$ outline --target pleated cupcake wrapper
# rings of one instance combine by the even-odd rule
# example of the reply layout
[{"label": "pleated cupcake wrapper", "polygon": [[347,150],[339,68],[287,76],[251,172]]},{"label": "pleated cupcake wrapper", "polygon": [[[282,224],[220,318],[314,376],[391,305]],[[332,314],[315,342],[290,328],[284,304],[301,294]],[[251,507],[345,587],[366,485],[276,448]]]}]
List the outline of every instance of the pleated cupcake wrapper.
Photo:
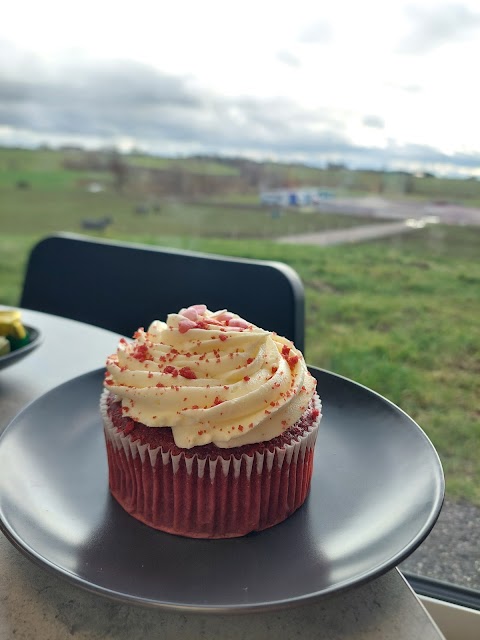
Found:
[{"label": "pleated cupcake wrapper", "polygon": [[171,465],[175,475],[183,459],[188,475],[192,475],[194,459],[197,463],[197,474],[202,479],[205,473],[209,473],[213,482],[218,465],[226,478],[230,472],[230,466],[233,467],[235,479],[239,477],[243,460],[248,478],[250,478],[254,466],[257,473],[261,474],[264,467],[270,472],[275,461],[279,468],[284,464],[298,463],[298,458],[303,463],[306,450],[314,448],[318,431],[319,420],[304,434],[297,440],[277,448],[272,451],[257,452],[253,455],[242,454],[240,458],[233,456],[227,459],[219,455],[213,459],[209,456],[202,458],[196,454],[190,456],[182,452],[173,456],[169,451],[165,452],[159,447],[151,449],[148,444],[142,444],[138,441],[133,440],[131,436],[125,435],[113,425],[107,413],[106,399],[109,393],[105,392],[101,399],[101,411],[104,422],[106,439],[113,443],[117,450],[123,449],[128,459],[129,455],[133,460],[139,455],[143,465],[148,456],[154,468],[160,455],[163,466]]},{"label": "pleated cupcake wrapper", "polygon": [[101,404],[108,458],[110,491],[122,507],[134,517],[152,527],[175,534],[198,538],[223,538],[241,536],[252,531],[260,531],[284,520],[303,504],[309,491],[313,465],[314,448],[321,415],[301,437],[287,445],[237,457],[232,453],[229,457],[192,454],[187,451],[173,455],[159,447],[153,448],[134,439],[134,434],[125,435],[114,426],[107,412],[107,391],[102,397]]}]

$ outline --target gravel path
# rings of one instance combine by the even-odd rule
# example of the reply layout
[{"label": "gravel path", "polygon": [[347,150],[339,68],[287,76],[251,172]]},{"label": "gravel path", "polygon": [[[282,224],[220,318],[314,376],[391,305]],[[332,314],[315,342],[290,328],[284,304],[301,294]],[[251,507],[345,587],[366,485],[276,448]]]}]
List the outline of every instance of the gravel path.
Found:
[{"label": "gravel path", "polygon": [[480,208],[470,207],[448,202],[433,202],[414,200],[393,200],[379,196],[366,196],[351,198],[337,198],[318,204],[317,211],[336,212],[340,214],[371,216],[375,218],[406,219],[410,218],[417,219],[436,219],[439,223],[456,225],[460,224],[475,225],[480,225]]},{"label": "gravel path", "polygon": [[401,564],[400,569],[406,571],[472,589],[480,590],[480,508],[466,502],[455,502],[446,500],[438,520],[429,536],[419,548],[405,561]]},{"label": "gravel path", "polygon": [[278,238],[277,242],[284,244],[305,244],[323,246],[361,242],[361,241],[414,231],[416,227],[411,226],[404,221],[400,222],[396,222],[366,225],[336,230],[321,232],[291,235]]}]

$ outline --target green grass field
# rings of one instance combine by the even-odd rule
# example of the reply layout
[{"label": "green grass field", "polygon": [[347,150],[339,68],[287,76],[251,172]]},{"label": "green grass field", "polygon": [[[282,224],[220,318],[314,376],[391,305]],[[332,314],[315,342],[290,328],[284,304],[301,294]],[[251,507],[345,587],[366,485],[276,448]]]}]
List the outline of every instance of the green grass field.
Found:
[{"label": "green grass field", "polygon": [[396,403],[415,419],[430,437],[439,452],[445,470],[449,497],[468,500],[480,506],[480,483],[478,381],[480,370],[480,228],[433,226],[380,241],[326,248],[276,244],[273,239],[280,234],[330,228],[336,224],[359,224],[358,218],[292,213],[273,219],[269,211],[230,210],[226,207],[193,206],[174,202],[162,203],[159,212],[141,216],[132,212],[136,201],[110,191],[92,194],[79,187],[77,179],[53,164],[50,173],[67,174],[49,184],[40,177],[38,189],[19,190],[7,180],[0,181],[0,218],[2,222],[0,241],[0,303],[16,305],[19,299],[24,266],[30,249],[39,238],[56,230],[81,231],[80,222],[83,217],[96,217],[110,212],[116,221],[104,234],[109,237],[237,256],[278,260],[289,263],[300,275],[306,287],[307,359],[309,363],[342,374],[370,387]]}]

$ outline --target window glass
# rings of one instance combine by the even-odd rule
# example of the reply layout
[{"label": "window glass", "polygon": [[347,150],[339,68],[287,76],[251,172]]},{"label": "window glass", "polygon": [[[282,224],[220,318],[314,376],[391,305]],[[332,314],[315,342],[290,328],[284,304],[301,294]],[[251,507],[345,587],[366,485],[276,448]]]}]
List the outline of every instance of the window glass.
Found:
[{"label": "window glass", "polygon": [[408,571],[480,590],[478,528],[480,521],[480,481],[478,385],[480,366],[480,134],[475,62],[480,59],[480,8],[476,1],[400,0],[337,0],[333,3],[223,2],[213,0],[167,3],[142,0],[127,6],[117,2],[62,3],[46,0],[4,6],[0,27],[0,304],[18,305],[25,262],[31,247],[42,236],[60,230],[250,257],[282,260],[298,271],[306,286],[307,358],[311,364],[343,374],[390,398],[421,425],[439,452],[446,474],[447,496],[444,509],[430,537],[402,566]]}]

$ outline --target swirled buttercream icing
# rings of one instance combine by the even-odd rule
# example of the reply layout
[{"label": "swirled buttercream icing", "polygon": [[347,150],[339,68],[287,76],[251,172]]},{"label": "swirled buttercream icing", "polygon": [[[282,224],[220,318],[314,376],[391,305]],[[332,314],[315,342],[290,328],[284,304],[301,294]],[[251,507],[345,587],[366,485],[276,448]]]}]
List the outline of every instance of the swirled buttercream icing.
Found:
[{"label": "swirled buttercream icing", "polygon": [[176,446],[186,448],[212,443],[221,448],[229,448],[271,440],[297,422],[304,412],[315,393],[316,381],[307,369],[302,353],[287,339],[260,328],[225,310],[211,312],[203,305],[194,305],[168,316],[166,322],[154,320],[146,332],[142,327],[134,334],[133,341],[121,339],[116,352],[107,358],[104,387],[121,401],[123,414],[152,428],[171,427]]}]

